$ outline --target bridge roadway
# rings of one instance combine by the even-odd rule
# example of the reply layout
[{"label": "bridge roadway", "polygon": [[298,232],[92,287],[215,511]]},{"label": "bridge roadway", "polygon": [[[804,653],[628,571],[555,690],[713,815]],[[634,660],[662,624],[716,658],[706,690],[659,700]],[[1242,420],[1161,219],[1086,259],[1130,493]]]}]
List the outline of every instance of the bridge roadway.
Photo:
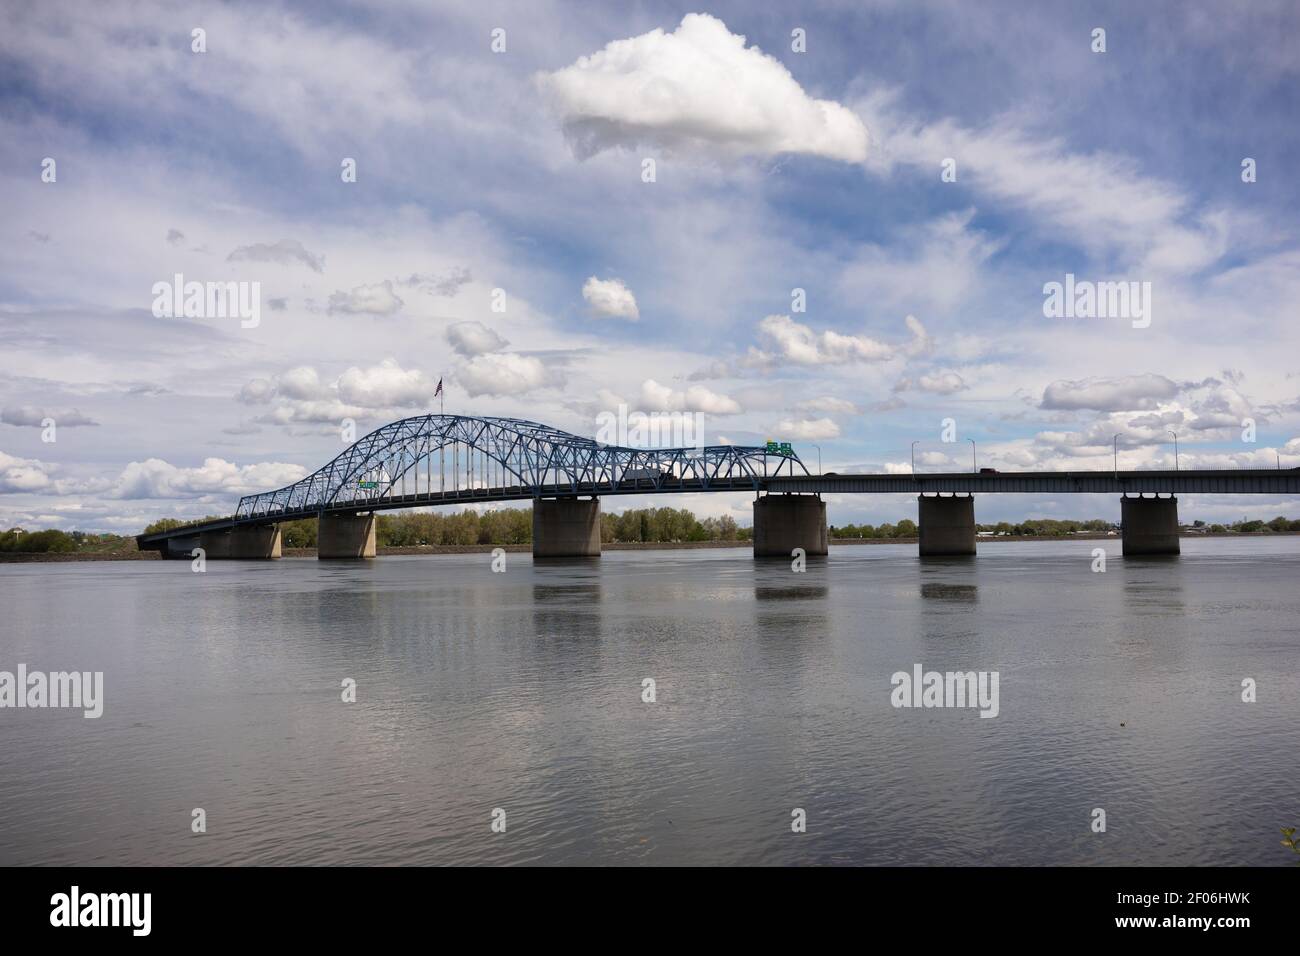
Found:
[{"label": "bridge roadway", "polygon": [[946,494],[1025,493],[1059,494],[1088,493],[1157,494],[1300,494],[1300,469],[1232,469],[1220,470],[1158,471],[1154,470],[1127,471],[950,473],[887,475],[834,475],[779,477],[762,481],[763,489],[771,493],[942,493]]},{"label": "bridge roadway", "polygon": [[[973,495],[993,493],[1044,494],[1120,494],[1124,496],[1124,545],[1126,553],[1178,553],[1176,494],[1300,494],[1300,469],[1085,472],[1020,472],[818,475],[683,479],[671,475],[614,482],[573,482],[535,486],[515,485],[408,494],[360,496],[315,507],[248,514],[137,536],[141,550],[158,550],[169,556],[186,556],[195,547],[211,545],[217,557],[254,556],[229,547],[233,532],[275,526],[281,522],[314,517],[343,528],[361,512],[372,515],[358,528],[362,538],[342,549],[347,555],[373,556],[374,512],[428,506],[535,500],[535,534],[540,538],[557,536],[581,542],[562,546],[555,555],[599,553],[599,498],[613,495],[753,492],[755,496],[755,554],[788,554],[792,547],[803,547],[811,554],[826,553],[825,508],[821,494],[917,494],[919,498],[922,555],[975,553]],[[279,535],[254,541],[256,556],[279,556]]]}]

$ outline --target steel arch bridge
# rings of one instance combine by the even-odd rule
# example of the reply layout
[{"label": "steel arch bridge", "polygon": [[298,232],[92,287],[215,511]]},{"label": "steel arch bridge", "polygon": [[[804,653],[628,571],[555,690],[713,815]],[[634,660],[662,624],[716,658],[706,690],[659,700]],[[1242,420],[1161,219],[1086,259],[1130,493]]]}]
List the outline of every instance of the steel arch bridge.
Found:
[{"label": "steel arch bridge", "polygon": [[692,448],[640,449],[609,445],[522,419],[432,414],[398,420],[364,436],[319,470],[284,488],[241,498],[233,520],[238,523],[347,509],[363,510],[478,498],[493,500],[630,493],[758,489],[766,479],[809,473],[790,445],[743,446],[727,445]]}]

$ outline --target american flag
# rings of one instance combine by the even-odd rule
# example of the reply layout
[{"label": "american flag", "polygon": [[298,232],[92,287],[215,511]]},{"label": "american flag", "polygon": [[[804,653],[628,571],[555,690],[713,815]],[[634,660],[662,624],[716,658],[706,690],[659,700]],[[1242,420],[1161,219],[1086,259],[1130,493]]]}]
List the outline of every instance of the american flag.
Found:
[{"label": "american flag", "polygon": [[440,378],[435,390],[434,397],[437,397],[442,394],[443,390],[443,383],[442,378]]}]

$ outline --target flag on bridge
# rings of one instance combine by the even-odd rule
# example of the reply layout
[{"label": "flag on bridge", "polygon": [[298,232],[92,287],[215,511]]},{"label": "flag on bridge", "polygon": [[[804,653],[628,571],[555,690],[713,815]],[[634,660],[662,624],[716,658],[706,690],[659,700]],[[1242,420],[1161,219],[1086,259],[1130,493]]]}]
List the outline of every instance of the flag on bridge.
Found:
[{"label": "flag on bridge", "polygon": [[434,397],[437,397],[441,395],[443,391],[443,381],[441,376],[435,390]]}]

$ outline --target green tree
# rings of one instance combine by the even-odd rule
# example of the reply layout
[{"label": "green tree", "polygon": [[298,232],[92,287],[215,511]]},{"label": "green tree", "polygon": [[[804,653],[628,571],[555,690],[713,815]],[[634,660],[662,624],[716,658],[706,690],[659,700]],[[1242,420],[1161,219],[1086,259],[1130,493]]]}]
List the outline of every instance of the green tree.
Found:
[{"label": "green tree", "polygon": [[187,523],[175,518],[162,518],[146,526],[143,531],[144,534],[150,534],[163,531],[168,531],[180,527]]},{"label": "green tree", "polygon": [[305,518],[281,523],[282,546],[286,548],[314,548],[317,544],[318,521],[313,518]]}]

